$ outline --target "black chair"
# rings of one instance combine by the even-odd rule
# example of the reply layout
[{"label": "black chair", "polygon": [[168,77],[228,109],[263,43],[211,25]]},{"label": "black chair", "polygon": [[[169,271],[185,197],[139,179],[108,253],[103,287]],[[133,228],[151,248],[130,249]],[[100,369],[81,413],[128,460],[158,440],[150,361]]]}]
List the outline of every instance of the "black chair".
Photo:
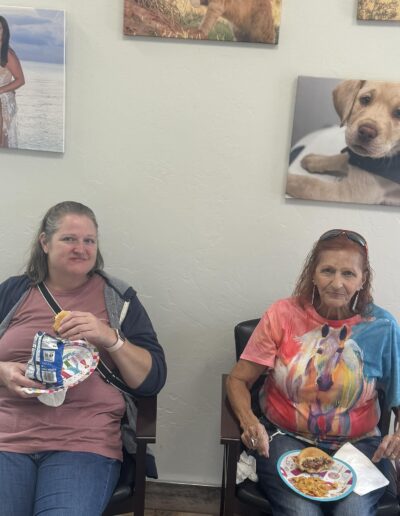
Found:
[{"label": "black chair", "polygon": [[124,449],[124,456],[119,481],[107,508],[103,513],[103,516],[114,516],[120,514],[129,513],[133,512],[135,516],[144,516],[145,496],[146,466],[146,445],[156,441],[156,428],[157,396],[151,397],[145,397],[137,399],[137,418],[136,435],[137,451],[135,456],[129,455]]},{"label": "black chair", "polygon": [[[247,480],[236,486],[236,466],[241,451],[240,428],[238,421],[233,412],[226,394],[225,384],[227,375],[223,375],[222,382],[221,427],[220,441],[224,448],[220,516],[233,516],[235,511],[240,512],[244,506],[246,516],[255,515],[271,515],[272,511],[268,500],[259,488],[257,483]],[[389,485],[379,503],[378,516],[394,516],[400,514],[400,509],[398,497],[398,477],[393,466]],[[253,319],[238,324],[235,328],[236,359],[238,360],[247,342],[260,319]],[[379,390],[379,399],[382,413],[379,427],[383,435],[388,433],[391,416],[391,412],[384,408],[384,393]],[[265,378],[261,377],[254,385],[252,389],[252,406],[255,413],[259,412],[258,403],[258,391]]]}]

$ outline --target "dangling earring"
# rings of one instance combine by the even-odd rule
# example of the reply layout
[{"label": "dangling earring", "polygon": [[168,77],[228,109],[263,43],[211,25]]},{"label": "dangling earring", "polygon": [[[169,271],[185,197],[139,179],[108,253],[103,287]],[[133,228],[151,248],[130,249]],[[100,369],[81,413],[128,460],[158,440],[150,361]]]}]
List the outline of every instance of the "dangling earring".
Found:
[{"label": "dangling earring", "polygon": [[313,287],[311,299],[311,304],[314,305],[315,292],[316,288],[315,284],[313,284]]},{"label": "dangling earring", "polygon": [[359,297],[359,294],[361,289],[359,290],[358,290],[354,299],[352,306],[352,311],[355,312],[356,310]]}]

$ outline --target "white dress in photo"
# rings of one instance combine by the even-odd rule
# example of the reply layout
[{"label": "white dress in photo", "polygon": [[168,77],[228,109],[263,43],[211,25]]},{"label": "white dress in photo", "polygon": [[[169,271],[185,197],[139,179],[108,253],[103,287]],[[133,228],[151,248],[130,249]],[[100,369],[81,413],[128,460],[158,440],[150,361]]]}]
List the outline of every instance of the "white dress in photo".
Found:
[{"label": "white dress in photo", "polygon": [[[17,148],[17,121],[16,117],[17,113],[17,108],[15,96],[15,91],[11,91],[1,94],[0,93],[1,111],[3,122],[2,130],[8,142],[8,147],[13,148]],[[5,67],[0,66],[0,87],[9,84],[13,79],[11,72]]]}]

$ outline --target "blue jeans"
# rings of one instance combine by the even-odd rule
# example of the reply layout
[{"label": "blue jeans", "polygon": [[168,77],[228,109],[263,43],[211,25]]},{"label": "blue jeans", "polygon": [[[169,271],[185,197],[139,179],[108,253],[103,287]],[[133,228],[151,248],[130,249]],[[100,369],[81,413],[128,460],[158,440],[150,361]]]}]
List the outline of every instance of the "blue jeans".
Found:
[{"label": "blue jeans", "polygon": [[[360,496],[353,492],[348,496],[336,502],[317,502],[304,498],[288,488],[281,479],[277,471],[276,465],[280,456],[287,451],[301,449],[312,445],[290,436],[277,434],[270,443],[269,459],[256,455],[257,467],[260,488],[264,491],[272,507],[274,516],[320,516],[324,515],[345,516],[375,516],[379,500],[384,493],[385,487],[373,491],[365,495]],[[371,459],[380,441],[381,437],[370,437],[353,444],[356,447]],[[390,463],[388,459],[383,459],[376,465],[384,475],[388,470]]]},{"label": "blue jeans", "polygon": [[107,505],[119,478],[120,462],[94,453],[78,452],[56,452],[25,454],[9,452],[0,452],[0,514],[11,516],[100,516]]}]

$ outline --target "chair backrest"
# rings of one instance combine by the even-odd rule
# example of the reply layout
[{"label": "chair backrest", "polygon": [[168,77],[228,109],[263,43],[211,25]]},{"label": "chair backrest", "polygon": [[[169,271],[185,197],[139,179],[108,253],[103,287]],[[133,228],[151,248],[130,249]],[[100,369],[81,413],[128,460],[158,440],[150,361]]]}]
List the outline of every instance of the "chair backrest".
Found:
[{"label": "chair backrest", "polygon": [[[235,340],[236,359],[238,361],[250,337],[260,320],[260,318],[243,321],[236,325],[234,330]],[[381,416],[378,425],[382,435],[386,435],[389,431],[391,416],[391,411],[385,406],[385,393],[383,389],[378,388],[378,398],[381,412]],[[264,379],[262,381],[258,380],[254,385],[252,391],[252,404],[253,410],[259,411],[257,401],[258,391]]]},{"label": "chair backrest", "polygon": [[239,360],[240,356],[242,353],[250,337],[258,323],[261,319],[253,319],[251,320],[243,321],[236,326],[234,330],[236,355],[236,360]]},{"label": "chair backrest", "polygon": [[[242,353],[250,337],[258,323],[260,319],[253,319],[251,320],[243,321],[236,326],[234,330],[235,340],[236,360],[239,360],[240,356]],[[257,417],[261,417],[262,413],[258,399],[259,399],[259,392],[265,380],[265,375],[261,375],[257,380],[252,387],[251,392],[251,405],[253,411]]]}]

